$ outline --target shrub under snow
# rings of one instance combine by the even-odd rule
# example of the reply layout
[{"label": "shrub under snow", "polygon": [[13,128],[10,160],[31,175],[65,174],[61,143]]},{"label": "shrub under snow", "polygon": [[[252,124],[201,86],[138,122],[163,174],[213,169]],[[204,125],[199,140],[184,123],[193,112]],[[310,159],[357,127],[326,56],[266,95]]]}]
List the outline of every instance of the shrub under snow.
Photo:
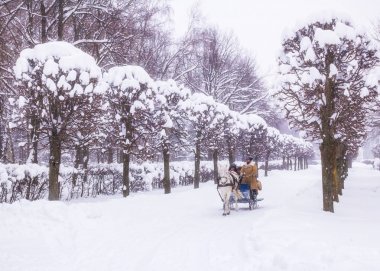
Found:
[{"label": "shrub under snow", "polygon": [[[60,183],[61,199],[68,200],[73,198],[86,197],[95,197],[98,195],[106,195],[121,194],[122,188],[123,164],[91,164],[87,171],[77,170],[72,167],[67,167],[61,166],[60,175],[59,179]],[[48,191],[48,167],[35,164],[27,164],[23,165],[13,164],[0,164],[0,203],[5,202],[11,203],[21,199],[35,200],[45,198]],[[155,189],[162,188],[163,170],[163,165],[160,163],[151,163],[148,162],[140,164],[131,164],[130,175],[131,180],[130,185],[131,192],[145,191]],[[182,162],[171,162],[171,184],[173,187],[193,184],[193,162]],[[212,162],[202,162],[201,171],[201,182],[205,182],[212,179],[213,173],[212,166]],[[76,178],[75,185],[73,182],[75,173]]]}]

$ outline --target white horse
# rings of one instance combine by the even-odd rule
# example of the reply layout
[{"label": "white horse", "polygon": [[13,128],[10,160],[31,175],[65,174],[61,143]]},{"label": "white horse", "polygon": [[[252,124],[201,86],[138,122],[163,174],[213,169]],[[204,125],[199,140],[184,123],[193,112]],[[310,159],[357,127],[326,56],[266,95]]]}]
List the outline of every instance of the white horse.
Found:
[{"label": "white horse", "polygon": [[[219,175],[217,189],[220,196],[223,202],[223,216],[229,215],[230,213],[230,201],[231,193],[235,191],[237,191],[238,184],[238,180],[239,176],[234,172],[228,170],[228,166],[220,165],[218,167],[218,171]],[[235,203],[236,205],[235,210],[238,210],[237,205],[238,195],[235,195]]]}]

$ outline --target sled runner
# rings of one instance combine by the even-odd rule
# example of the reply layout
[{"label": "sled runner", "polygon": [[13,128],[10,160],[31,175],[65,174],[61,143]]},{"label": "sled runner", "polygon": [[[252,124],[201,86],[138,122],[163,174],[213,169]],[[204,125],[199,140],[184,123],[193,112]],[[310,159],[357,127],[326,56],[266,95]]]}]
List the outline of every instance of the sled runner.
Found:
[{"label": "sled runner", "polygon": [[[234,204],[239,203],[244,203],[249,205],[249,209],[252,210],[258,207],[258,202],[263,200],[263,198],[259,198],[255,197],[252,199],[251,200],[250,193],[250,189],[248,184],[240,184],[239,187],[239,192],[241,193],[232,193],[230,197],[230,208],[232,208]],[[238,197],[237,200],[236,202],[236,197]]]}]

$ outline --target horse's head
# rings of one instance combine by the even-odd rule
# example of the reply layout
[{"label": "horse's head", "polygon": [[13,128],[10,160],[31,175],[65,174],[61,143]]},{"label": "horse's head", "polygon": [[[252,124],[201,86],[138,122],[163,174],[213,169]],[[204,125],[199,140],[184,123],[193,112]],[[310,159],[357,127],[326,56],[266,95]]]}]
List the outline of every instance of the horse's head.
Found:
[{"label": "horse's head", "polygon": [[224,185],[231,183],[231,175],[229,173],[229,168],[227,164],[218,164],[218,174],[219,184]]}]

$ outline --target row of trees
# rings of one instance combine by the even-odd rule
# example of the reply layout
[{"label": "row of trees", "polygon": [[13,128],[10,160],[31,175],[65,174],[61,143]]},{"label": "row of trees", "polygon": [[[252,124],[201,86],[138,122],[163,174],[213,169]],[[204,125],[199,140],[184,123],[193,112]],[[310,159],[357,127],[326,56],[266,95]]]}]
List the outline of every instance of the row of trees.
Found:
[{"label": "row of trees", "polygon": [[323,210],[334,212],[333,201],[338,202],[348,171],[348,164],[352,157],[356,154],[366,135],[366,128],[368,124],[368,115],[371,109],[375,108],[378,94],[379,76],[370,73],[379,65],[379,56],[375,46],[365,34],[357,31],[349,20],[332,16],[307,23],[301,28],[295,31],[284,40],[282,54],[278,60],[281,77],[281,86],[278,92],[278,96],[283,103],[289,120],[292,126],[306,131],[307,137],[320,143],[320,149],[322,165],[323,201]]},{"label": "row of trees", "polygon": [[[190,146],[194,146],[195,164],[194,187],[198,189],[200,179],[199,172],[202,153],[212,150],[215,165],[220,155],[227,154],[231,163],[235,161],[237,153],[242,158],[253,154],[256,159],[262,158],[266,160],[266,166],[270,157],[283,157],[301,163],[301,159],[306,159],[312,155],[312,146],[299,139],[282,135],[274,128],[268,127],[266,122],[260,117],[254,114],[241,114],[214,100],[212,96],[199,93],[191,94],[189,90],[176,84],[174,80],[162,81],[154,81],[145,70],[138,66],[115,66],[103,74],[93,58],[67,42],[52,42],[37,45],[32,49],[23,50],[14,67],[14,71],[20,91],[11,102],[13,106],[11,127],[31,134],[33,130],[37,132],[41,141],[45,140],[49,148],[49,200],[59,200],[59,170],[63,149],[75,147],[76,154],[75,167],[85,168],[88,162],[90,149],[109,144],[116,146],[122,151],[123,173],[123,194],[128,197],[130,190],[129,171],[131,158],[150,159],[160,154],[164,162],[164,181],[165,193],[170,193],[170,154],[182,149],[188,151]],[[217,166],[215,166],[215,178],[217,177]],[[35,151],[31,145],[33,156]]]},{"label": "row of trees", "polygon": [[[137,65],[143,67],[154,79],[163,80],[171,78],[190,87],[192,91],[210,95],[216,100],[242,113],[259,113],[273,126],[279,121],[261,79],[257,74],[254,59],[240,47],[238,40],[232,35],[223,33],[215,27],[207,25],[196,10],[192,14],[188,29],[180,39],[176,40],[171,36],[173,32],[170,25],[171,10],[166,0],[82,0],[78,1],[64,0],[15,0],[13,1],[1,1],[0,8],[0,160],[4,162],[15,162],[16,141],[25,143],[20,149],[31,162],[38,162],[38,148],[42,147],[37,121],[30,121],[35,130],[18,131],[14,134],[8,124],[12,106],[7,99],[20,95],[18,86],[13,84],[15,78],[13,71],[14,61],[23,49],[52,40],[67,41],[83,51],[93,56],[98,66],[105,69],[116,66],[129,65]],[[112,158],[112,140],[103,145],[107,150],[108,156]],[[98,156],[104,156],[103,150],[99,149]],[[86,157],[86,150],[82,150],[82,157]],[[29,152],[31,145],[34,149],[33,153]],[[28,137],[25,142],[20,138]]]}]

